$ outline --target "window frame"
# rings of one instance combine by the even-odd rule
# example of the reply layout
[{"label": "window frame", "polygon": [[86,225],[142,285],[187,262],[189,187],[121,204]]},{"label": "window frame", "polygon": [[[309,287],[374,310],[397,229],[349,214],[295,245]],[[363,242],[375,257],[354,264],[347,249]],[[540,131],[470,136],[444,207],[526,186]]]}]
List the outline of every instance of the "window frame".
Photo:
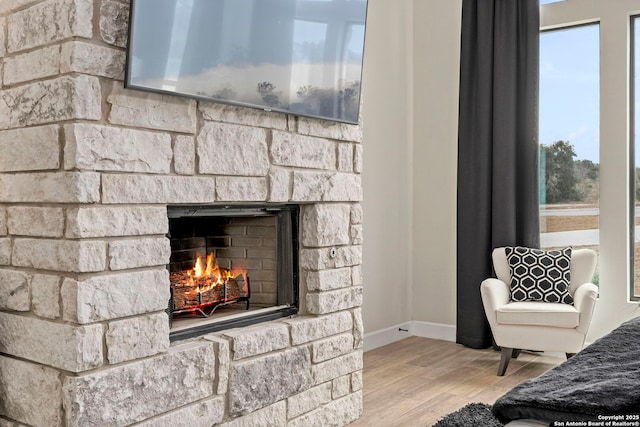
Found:
[{"label": "window frame", "polygon": [[634,219],[631,195],[633,191],[631,170],[633,163],[631,137],[631,64],[631,52],[630,30],[631,16],[640,14],[640,0],[566,0],[540,6],[540,30],[557,29],[587,23],[599,22],[600,26],[600,253],[599,261],[600,293],[589,335],[596,338],[603,335],[624,321],[637,314],[638,301],[630,294],[633,264],[633,253],[631,249],[634,241],[632,225]]}]

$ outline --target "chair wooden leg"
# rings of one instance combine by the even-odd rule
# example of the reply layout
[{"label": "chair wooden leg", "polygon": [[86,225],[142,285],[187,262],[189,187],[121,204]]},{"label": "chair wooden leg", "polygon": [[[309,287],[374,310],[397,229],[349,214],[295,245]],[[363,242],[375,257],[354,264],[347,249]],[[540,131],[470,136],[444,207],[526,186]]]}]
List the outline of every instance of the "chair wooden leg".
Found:
[{"label": "chair wooden leg", "polygon": [[568,359],[574,356],[577,353],[564,353],[566,354],[566,358]]},{"label": "chair wooden leg", "polygon": [[521,349],[513,349],[512,356],[512,358],[517,359],[521,352]]},{"label": "chair wooden leg", "polygon": [[500,376],[504,376],[505,373],[510,360],[511,359],[513,354],[513,350],[512,348],[502,347],[501,350],[501,357],[498,369],[498,371],[497,375]]}]

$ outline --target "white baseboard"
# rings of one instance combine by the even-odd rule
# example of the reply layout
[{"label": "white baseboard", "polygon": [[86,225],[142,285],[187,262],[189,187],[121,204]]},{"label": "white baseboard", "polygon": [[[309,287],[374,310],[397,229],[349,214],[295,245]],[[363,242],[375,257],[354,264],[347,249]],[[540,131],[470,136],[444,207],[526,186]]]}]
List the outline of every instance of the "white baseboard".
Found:
[{"label": "white baseboard", "polygon": [[365,352],[412,336],[410,322],[406,322],[398,325],[369,333],[365,333],[364,338],[364,344],[363,349]]},{"label": "white baseboard", "polygon": [[426,322],[418,321],[409,321],[395,326],[364,334],[364,352],[413,336],[436,339],[455,342],[456,336],[456,329],[455,325],[450,325]]},{"label": "white baseboard", "polygon": [[417,321],[412,321],[413,330],[413,335],[425,338],[437,339],[446,341],[455,342],[456,340],[456,326],[454,325]]}]

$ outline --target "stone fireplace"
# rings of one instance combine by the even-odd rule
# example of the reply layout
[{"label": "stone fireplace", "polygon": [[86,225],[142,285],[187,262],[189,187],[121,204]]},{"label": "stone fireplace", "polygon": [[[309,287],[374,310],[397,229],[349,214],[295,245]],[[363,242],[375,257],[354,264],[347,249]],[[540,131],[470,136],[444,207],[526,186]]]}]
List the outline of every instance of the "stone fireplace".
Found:
[{"label": "stone fireplace", "polygon": [[[276,426],[345,425],[360,417],[362,410],[362,211],[361,207],[362,127],[123,89],[123,78],[129,3],[125,0],[17,0],[0,3],[0,212],[0,426]],[[293,300],[267,299],[284,275],[267,271],[274,252],[272,236],[262,239],[261,271],[249,274],[256,290],[249,304],[273,312],[288,306],[287,313],[209,329],[197,327],[185,336],[169,320],[171,258],[176,249],[170,217],[182,209],[261,208],[296,206],[298,222],[293,268],[298,294]],[[215,234],[203,236],[220,254],[220,265],[230,270],[237,261]]]}]

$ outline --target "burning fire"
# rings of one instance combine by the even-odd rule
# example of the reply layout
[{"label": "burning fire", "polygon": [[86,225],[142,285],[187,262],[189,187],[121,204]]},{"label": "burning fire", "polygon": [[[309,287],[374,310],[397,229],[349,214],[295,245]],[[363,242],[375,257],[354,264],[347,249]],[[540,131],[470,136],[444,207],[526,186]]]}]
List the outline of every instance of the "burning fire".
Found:
[{"label": "burning fire", "polygon": [[[191,312],[196,311],[208,318],[218,306],[235,303],[239,301],[246,301],[248,306],[250,292],[247,271],[242,268],[236,267],[229,269],[220,266],[211,252],[204,263],[200,255],[197,255],[194,267],[190,269],[170,273],[170,282],[172,294],[173,313]],[[203,311],[202,307],[213,307],[208,314]]]},{"label": "burning fire", "polygon": [[200,254],[197,255],[194,268],[185,272],[189,279],[189,284],[195,292],[200,293],[206,292],[217,286],[226,284],[230,279],[234,279],[242,274],[246,279],[246,270],[239,268],[235,268],[231,270],[219,267],[217,260],[214,257],[214,253],[209,253],[206,258],[206,263],[204,268]]}]

